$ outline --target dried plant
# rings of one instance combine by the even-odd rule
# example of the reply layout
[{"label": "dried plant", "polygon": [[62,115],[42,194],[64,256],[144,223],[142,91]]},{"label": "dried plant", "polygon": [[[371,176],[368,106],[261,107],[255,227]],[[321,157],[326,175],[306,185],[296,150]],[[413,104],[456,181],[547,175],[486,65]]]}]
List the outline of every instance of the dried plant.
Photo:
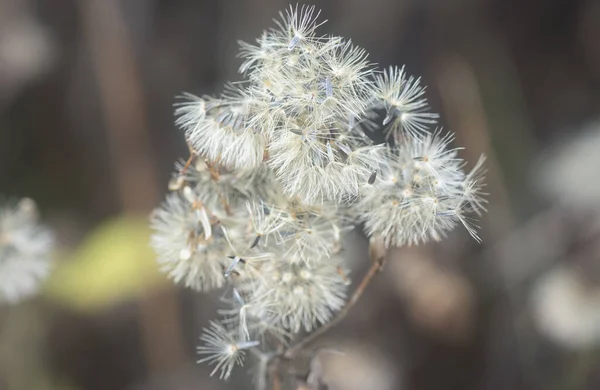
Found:
[{"label": "dried plant", "polygon": [[[165,203],[152,214],[153,244],[163,270],[176,282],[201,292],[227,286],[229,294],[220,321],[212,323],[201,338],[200,362],[215,363],[213,373],[227,379],[235,365],[242,365],[247,350],[260,360],[259,388],[266,387],[264,376],[271,361],[293,357],[309,341],[337,322],[352,306],[380,267],[381,254],[350,298],[346,299],[350,272],[344,258],[343,243],[344,234],[363,222],[366,234],[386,247],[416,244],[442,239],[452,228],[462,224],[477,241],[476,227],[468,215],[484,212],[482,172],[483,157],[470,173],[464,172],[465,162],[458,157],[458,149],[452,148],[453,134],[430,128],[438,116],[430,112],[420,80],[407,75],[404,69],[395,67],[380,71],[369,61],[365,50],[338,36],[317,36],[319,12],[308,6],[292,6],[276,21],[277,27],[264,32],[255,44],[240,43],[241,72],[246,81],[228,84],[220,97],[185,95],[176,108],[177,124],[184,131],[192,156],[177,166]],[[312,335],[290,347],[294,334],[313,331]],[[386,143],[375,144],[369,135],[383,131]]]}]

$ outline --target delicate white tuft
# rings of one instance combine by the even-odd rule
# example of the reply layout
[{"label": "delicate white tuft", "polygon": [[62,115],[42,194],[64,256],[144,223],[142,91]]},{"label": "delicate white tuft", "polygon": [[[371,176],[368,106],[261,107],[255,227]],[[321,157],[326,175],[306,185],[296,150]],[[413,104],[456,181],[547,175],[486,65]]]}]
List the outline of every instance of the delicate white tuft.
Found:
[{"label": "delicate white tuft", "polygon": [[200,340],[204,342],[204,345],[197,347],[197,351],[199,355],[208,355],[197,362],[202,363],[216,364],[212,372],[211,376],[220,371],[220,379],[228,379],[235,365],[243,366],[243,362],[245,355],[245,350],[259,345],[259,341],[240,341],[229,331],[222,325],[216,322],[211,322],[209,329],[205,328]]}]

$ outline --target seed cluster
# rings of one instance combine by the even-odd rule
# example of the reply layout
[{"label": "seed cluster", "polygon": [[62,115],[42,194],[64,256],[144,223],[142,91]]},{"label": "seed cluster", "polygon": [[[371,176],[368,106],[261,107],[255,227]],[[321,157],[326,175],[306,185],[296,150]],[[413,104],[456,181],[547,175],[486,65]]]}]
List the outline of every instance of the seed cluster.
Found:
[{"label": "seed cluster", "polygon": [[[255,44],[240,43],[244,81],[227,85],[221,97],[186,96],[176,107],[177,125],[184,131],[192,155],[187,162],[178,164],[166,201],[152,214],[153,244],[163,270],[176,282],[202,292],[227,286],[226,308],[219,312],[223,318],[206,329],[198,352],[205,357],[200,360],[215,364],[214,372],[227,379],[236,364],[241,364],[248,348],[259,355],[272,349],[275,341],[286,344],[297,332],[312,330],[328,321],[344,306],[350,273],[343,253],[344,234],[363,222],[367,236],[382,237],[387,247],[439,240],[460,223],[477,239],[476,230],[469,222],[468,215],[484,211],[482,173],[483,157],[469,174],[463,171],[465,163],[451,147],[453,135],[430,129],[438,115],[429,112],[423,85],[397,66],[381,71],[369,61],[365,50],[338,36],[317,36],[319,14],[314,7],[293,7],[281,14],[276,27],[263,33]],[[387,142],[376,145],[369,136],[382,131]]]}]

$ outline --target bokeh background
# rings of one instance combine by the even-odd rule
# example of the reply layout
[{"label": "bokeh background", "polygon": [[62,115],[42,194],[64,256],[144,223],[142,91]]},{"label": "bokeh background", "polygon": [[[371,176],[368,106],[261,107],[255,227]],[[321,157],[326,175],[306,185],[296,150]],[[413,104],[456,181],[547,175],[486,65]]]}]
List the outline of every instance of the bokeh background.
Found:
[{"label": "bokeh background", "polygon": [[[345,353],[319,353],[319,361],[332,389],[470,390],[600,389],[600,123],[600,1],[562,0],[331,0],[317,2],[328,22],[320,31],[346,36],[369,51],[371,60],[381,65],[404,64],[409,72],[422,77],[432,108],[441,114],[441,125],[456,132],[462,156],[473,164],[481,153],[487,154],[489,213],[480,221],[483,244],[477,244],[460,230],[439,244],[393,250],[385,269],[344,322],[320,340],[320,344]],[[149,245],[148,213],[163,199],[175,160],[188,157],[183,135],[173,124],[173,98],[185,90],[199,95],[217,93],[225,81],[238,79],[237,40],[253,41],[289,3],[271,0],[0,0],[0,195],[6,199],[28,196],[38,202],[44,221],[55,230],[59,240],[55,271],[39,296],[16,306],[0,306],[0,390],[251,389],[250,365],[238,370],[227,384],[209,376],[209,367],[195,364],[195,349],[202,326],[215,316],[219,294],[201,295],[172,286],[157,270]],[[367,241],[358,231],[351,240],[356,259],[352,278],[358,281],[368,266]],[[291,374],[301,379],[307,373],[300,370]]]}]

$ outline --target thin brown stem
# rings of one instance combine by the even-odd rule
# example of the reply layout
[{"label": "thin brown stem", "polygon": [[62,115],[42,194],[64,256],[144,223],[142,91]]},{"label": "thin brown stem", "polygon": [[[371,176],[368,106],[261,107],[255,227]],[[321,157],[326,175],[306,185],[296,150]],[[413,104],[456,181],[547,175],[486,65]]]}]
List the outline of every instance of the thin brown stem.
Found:
[{"label": "thin brown stem", "polygon": [[292,359],[304,348],[337,324],[342,321],[357,302],[363,294],[366,288],[370,283],[373,278],[383,267],[386,257],[384,254],[376,258],[372,258],[372,264],[360,283],[343,309],[335,316],[333,320],[318,329],[284,352],[282,356],[286,359]]},{"label": "thin brown stem", "polygon": [[185,174],[191,165],[194,160],[196,156],[193,151],[193,150],[189,144],[188,145],[190,151],[190,155],[185,164],[180,171],[179,174],[181,176],[185,175]]},{"label": "thin brown stem", "polygon": [[[275,390],[281,390],[282,388],[280,375],[279,374],[278,367],[277,368],[277,370],[274,372],[273,377],[273,385],[272,389]],[[277,367],[278,365],[278,363],[277,361],[276,365]]]},{"label": "thin brown stem", "polygon": [[[269,369],[271,378],[272,378],[272,390],[281,390],[282,388],[282,383],[280,369],[280,363],[281,363],[280,359],[276,358],[275,359],[275,360],[271,362]],[[282,348],[281,344],[278,348],[280,351]]]}]

